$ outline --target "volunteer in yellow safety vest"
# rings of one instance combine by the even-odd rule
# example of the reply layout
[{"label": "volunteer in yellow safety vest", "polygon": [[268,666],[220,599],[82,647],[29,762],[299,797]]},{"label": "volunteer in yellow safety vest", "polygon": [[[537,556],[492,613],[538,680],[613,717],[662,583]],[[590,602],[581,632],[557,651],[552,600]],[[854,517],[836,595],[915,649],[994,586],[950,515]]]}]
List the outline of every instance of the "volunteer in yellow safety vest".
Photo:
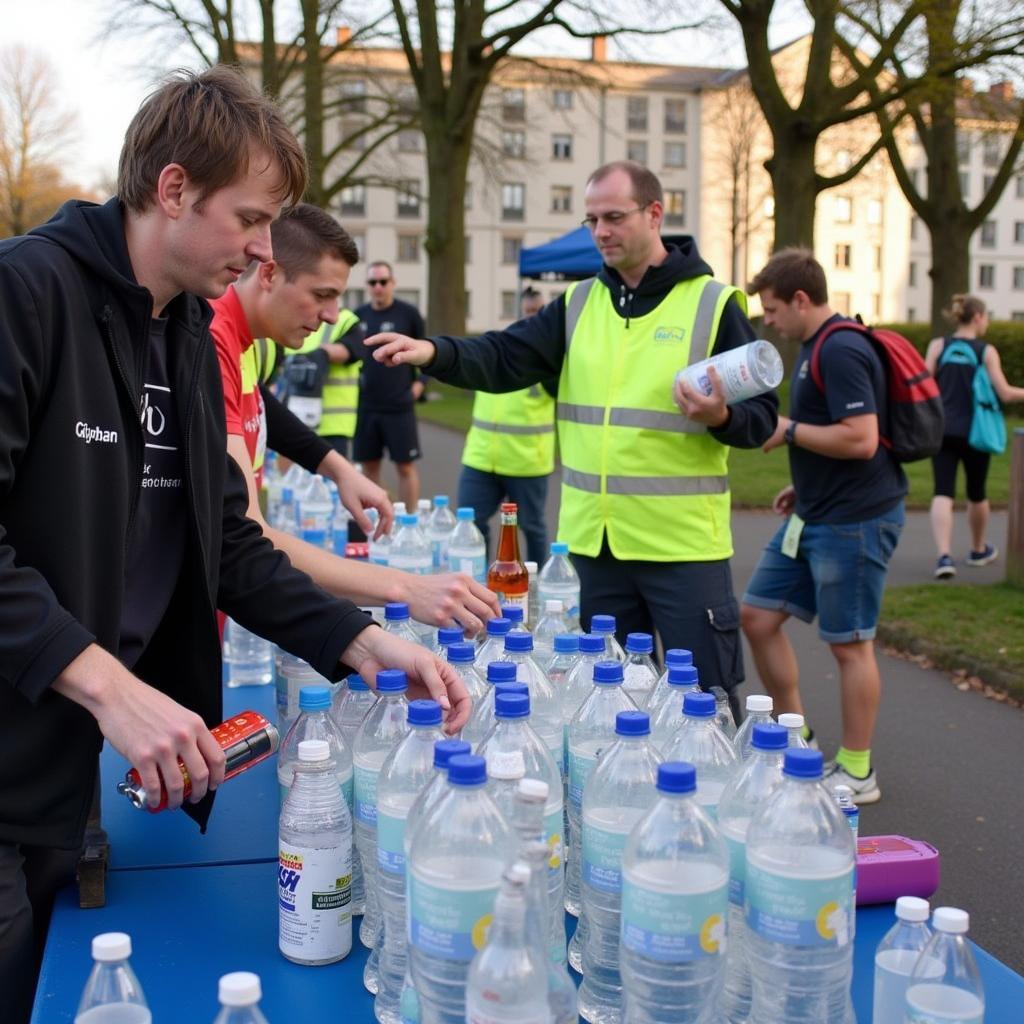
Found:
[{"label": "volunteer in yellow safety vest", "polygon": [[585,190],[585,220],[605,263],[597,277],[577,283],[531,318],[474,339],[437,337],[427,342],[389,333],[366,339],[379,362],[424,366],[438,379],[477,390],[512,391],[558,374],[557,428],[563,470],[558,538],[567,542],[581,582],[581,620],[588,625],[594,613],[615,614],[620,638],[630,631],[659,632],[664,647],[691,648],[703,686],[723,686],[739,710],[734,691],[743,678],[738,612],[729,565],[732,550],[727,462],[729,446],[757,448],[772,435],[779,411],[774,392],[727,407],[718,377],[712,374],[710,396],[673,382],[679,368],[754,340],[742,292],[714,281],[692,237],[684,236],[675,245],[660,238],[664,211],[662,187],[656,176],[639,164],[619,160],[592,173]]}]

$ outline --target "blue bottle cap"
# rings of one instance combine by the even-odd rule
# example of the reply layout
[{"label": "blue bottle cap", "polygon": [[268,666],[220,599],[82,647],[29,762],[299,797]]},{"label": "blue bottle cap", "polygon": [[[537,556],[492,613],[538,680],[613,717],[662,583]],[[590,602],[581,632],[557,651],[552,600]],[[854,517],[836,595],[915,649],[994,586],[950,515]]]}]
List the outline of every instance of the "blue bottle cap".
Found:
[{"label": "blue bottle cap", "polygon": [[326,542],[326,531],[322,529],[317,529],[309,528],[302,531],[301,539],[307,543],[317,547],[323,547]]},{"label": "blue bottle cap", "polygon": [[652,653],[654,648],[652,635],[646,633],[638,632],[627,634],[627,638],[625,650],[630,653],[648,654]]},{"label": "blue bottle cap", "polygon": [[495,684],[494,688],[495,698],[499,693],[522,694],[528,694],[529,690],[527,684],[519,681],[512,681],[510,682],[503,682]]},{"label": "blue bottle cap", "polygon": [[450,644],[460,642],[465,638],[461,628],[439,628],[437,636],[439,646],[446,647]]},{"label": "blue bottle cap", "polygon": [[593,616],[591,620],[591,632],[604,634],[607,633],[614,633],[616,629],[616,621],[615,616],[602,614],[598,614]]},{"label": "blue bottle cap", "polygon": [[457,509],[456,516],[459,521],[473,521],[475,518],[475,513],[473,508],[464,506]]},{"label": "blue bottle cap", "polygon": [[659,764],[657,774],[656,786],[659,791],[678,794],[696,791],[696,769],[693,764],[685,761],[674,761]]},{"label": "blue bottle cap", "polygon": [[516,693],[510,693],[503,689],[495,693],[495,717],[501,719],[515,719],[528,717],[530,711],[530,700],[528,694]]},{"label": "blue bottle cap", "polygon": [[471,754],[472,750],[471,745],[466,741],[458,739],[437,740],[434,745],[434,768],[446,768],[449,761],[453,756],[466,755]]},{"label": "blue bottle cap", "polygon": [[650,721],[649,716],[646,712],[636,711],[619,711],[616,716],[616,734],[626,736],[639,736],[650,735]]},{"label": "blue bottle cap", "polygon": [[417,699],[409,702],[407,718],[408,724],[414,726],[420,726],[439,725],[442,720],[441,708],[438,702],[430,699]]},{"label": "blue bottle cap", "polygon": [[752,746],[757,749],[766,750],[778,750],[787,748],[789,739],[788,729],[773,723],[755,723],[752,730]]},{"label": "blue bottle cap", "polygon": [[783,770],[784,774],[797,778],[814,779],[821,779],[823,772],[823,754],[816,750],[800,748],[787,748],[784,758]]},{"label": "blue bottle cap", "polygon": [[551,555],[560,555],[565,556],[569,554],[569,546],[567,542],[562,542],[556,541],[551,543],[550,550]]},{"label": "blue bottle cap", "polygon": [[308,685],[300,688],[299,701],[300,710],[306,711],[311,710],[320,710],[331,707],[331,695],[328,687],[320,685]]},{"label": "blue bottle cap", "polygon": [[668,671],[668,684],[678,686],[690,686],[697,685],[699,681],[697,668],[691,664],[680,664],[678,665],[670,665]]},{"label": "blue bottle cap", "polygon": [[623,667],[618,661],[601,661],[594,664],[593,677],[593,683],[596,685],[614,685],[621,684],[624,679]]},{"label": "blue bottle cap", "polygon": [[665,664],[669,667],[676,665],[680,666],[685,665],[691,665],[693,661],[692,651],[685,649],[674,648],[665,651]]},{"label": "blue bottle cap", "polygon": [[408,684],[406,674],[403,670],[388,669],[377,672],[376,683],[377,693],[399,693],[407,690]]},{"label": "blue bottle cap", "polygon": [[399,522],[401,526],[416,526],[418,523],[418,515],[411,513],[406,513],[398,516]]},{"label": "blue bottle cap", "polygon": [[521,607],[510,605],[501,605],[501,612],[503,617],[509,620],[513,624],[524,622],[524,611]]},{"label": "blue bottle cap", "polygon": [[475,646],[471,643],[461,641],[450,643],[446,648],[447,660],[451,663],[474,663],[476,652]]},{"label": "blue bottle cap", "polygon": [[574,634],[559,634],[554,637],[553,648],[556,653],[575,653],[579,651],[580,645],[578,636]]},{"label": "blue bottle cap", "polygon": [[407,602],[390,602],[385,605],[385,617],[386,621],[399,621],[409,618],[409,608]]},{"label": "blue bottle cap", "polygon": [[510,620],[504,617],[495,617],[487,621],[486,626],[487,636],[503,636],[507,634],[511,628],[512,624]]},{"label": "blue bottle cap", "polygon": [[604,652],[605,646],[605,641],[603,635],[592,634],[584,634],[579,637],[579,649],[582,654],[592,654]]},{"label": "blue bottle cap", "polygon": [[369,691],[369,686],[368,685],[361,675],[354,673],[347,677],[347,684],[349,689],[355,691]]},{"label": "blue bottle cap", "polygon": [[470,754],[453,755],[447,763],[448,779],[452,785],[463,786],[472,786],[484,784],[487,779],[485,758]]},{"label": "blue bottle cap", "polygon": [[533,649],[533,638],[531,634],[527,633],[517,633],[509,632],[504,639],[504,650],[507,652],[531,652]]},{"label": "blue bottle cap", "polygon": [[487,682],[495,684],[503,682],[515,682],[517,675],[517,666],[511,662],[496,662],[488,663],[487,670]]},{"label": "blue bottle cap", "polygon": [[690,717],[714,717],[716,713],[716,700],[713,694],[702,692],[688,692],[684,695],[683,714]]},{"label": "blue bottle cap", "polygon": [[294,498],[294,493],[293,488],[286,486],[282,488],[282,502],[287,504],[293,502]]},{"label": "blue bottle cap", "polygon": [[449,505],[449,497],[446,495],[438,495],[433,498],[433,504],[435,508],[446,507]]}]

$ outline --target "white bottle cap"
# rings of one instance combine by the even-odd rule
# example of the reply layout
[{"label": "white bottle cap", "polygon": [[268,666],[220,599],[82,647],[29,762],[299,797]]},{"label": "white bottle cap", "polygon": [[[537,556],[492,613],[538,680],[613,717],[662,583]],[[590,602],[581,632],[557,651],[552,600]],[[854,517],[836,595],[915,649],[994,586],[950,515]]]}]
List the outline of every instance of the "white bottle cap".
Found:
[{"label": "white bottle cap", "polygon": [[563,610],[563,602],[559,599],[550,599],[545,601],[545,611],[548,613],[561,613]]},{"label": "white bottle cap", "polygon": [[853,791],[851,787],[844,785],[837,785],[831,788],[836,797],[853,797]]},{"label": "white bottle cap", "polygon": [[932,924],[936,931],[957,934],[964,934],[968,931],[969,923],[969,915],[965,910],[949,907],[939,907],[934,910],[932,917]]},{"label": "white bottle cap", "polygon": [[546,801],[549,791],[549,785],[544,781],[539,779],[529,778],[523,778],[518,782],[517,792],[523,796],[541,801]]},{"label": "white bottle cap", "polygon": [[525,561],[524,565],[529,575],[530,574],[536,574],[538,570],[538,563],[534,561]]},{"label": "white bottle cap", "polygon": [[754,712],[771,712],[773,708],[773,701],[770,696],[762,694],[747,695],[746,702],[746,710]]},{"label": "white bottle cap", "polygon": [[512,881],[521,885],[525,885],[529,882],[531,871],[530,867],[525,861],[517,860],[505,872],[506,876]]},{"label": "white bottle cap", "polygon": [[259,1002],[262,996],[260,978],[256,973],[240,971],[227,974],[219,978],[218,993],[218,998],[221,1005],[229,1007],[238,1007],[251,1006]]},{"label": "white bottle cap", "polygon": [[803,715],[798,713],[783,713],[778,716],[778,724],[788,729],[792,729],[797,728],[802,729],[805,723],[805,719]]},{"label": "white bottle cap", "polygon": [[92,957],[96,962],[114,962],[124,960],[131,956],[132,949],[130,936],[122,932],[112,932],[98,935],[93,938],[91,947]]},{"label": "white bottle cap", "polygon": [[895,908],[897,919],[912,922],[927,922],[929,915],[929,904],[927,900],[912,896],[904,896],[897,899]]},{"label": "white bottle cap", "polygon": [[298,761],[305,763],[313,763],[327,761],[330,756],[330,749],[327,741],[313,739],[300,741],[298,745]]}]

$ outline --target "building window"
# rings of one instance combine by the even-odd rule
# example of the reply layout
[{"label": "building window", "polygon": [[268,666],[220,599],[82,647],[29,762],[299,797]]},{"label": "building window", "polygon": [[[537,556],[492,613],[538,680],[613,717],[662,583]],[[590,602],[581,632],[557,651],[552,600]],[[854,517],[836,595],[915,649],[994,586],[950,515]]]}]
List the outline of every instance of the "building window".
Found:
[{"label": "building window", "polygon": [[525,91],[521,89],[505,89],[502,93],[502,118],[507,121],[514,122],[520,122],[525,121]]},{"label": "building window", "polygon": [[908,285],[914,288],[917,284],[917,263],[912,261],[909,265],[908,280]]},{"label": "building window", "polygon": [[985,174],[983,177],[983,196],[988,194],[988,193],[993,187],[995,180],[995,176],[991,174]]},{"label": "building window", "polygon": [[513,290],[511,291],[502,291],[500,294],[500,316],[503,320],[508,321],[517,319],[517,292]]},{"label": "building window", "polygon": [[419,289],[396,289],[394,295],[399,300],[420,308],[420,293]]},{"label": "building window", "polygon": [[848,244],[837,244],[835,247],[835,267],[838,269],[850,269],[852,262],[852,246]]},{"label": "building window", "polygon": [[874,270],[881,271],[882,267],[882,246],[874,246]]},{"label": "building window", "polygon": [[978,268],[978,284],[979,288],[988,289],[993,289],[995,286],[995,266],[991,264],[980,264]]},{"label": "building window", "polygon": [[526,135],[524,131],[520,130],[504,130],[502,133],[502,150],[504,155],[511,158],[524,158],[526,154]]},{"label": "building window", "polygon": [[342,188],[340,195],[339,207],[341,216],[366,216],[366,188],[362,185],[350,185]]},{"label": "building window", "polygon": [[853,202],[850,196],[836,196],[834,199],[834,220],[839,223],[851,223],[853,212]]},{"label": "building window", "polygon": [[958,162],[961,166],[970,163],[970,155],[971,145],[969,136],[965,132],[957,131],[956,146]]},{"label": "building window", "polygon": [[403,179],[398,182],[396,193],[397,204],[396,215],[401,218],[412,218],[419,217],[421,212],[420,199],[420,182],[416,179]]},{"label": "building window", "polygon": [[664,146],[664,166],[671,168],[685,168],[686,164],[686,142],[666,142]]},{"label": "building window", "polygon": [[418,112],[419,108],[419,98],[415,86],[411,85],[405,85],[399,91],[397,97],[397,106],[400,113],[405,114],[414,114]]},{"label": "building window", "polygon": [[1024,266],[1014,266],[1013,271],[1013,286],[1014,290],[1024,290]]},{"label": "building window", "polygon": [[627,100],[627,132],[648,131],[648,98],[641,96],[629,96]]},{"label": "building window", "polygon": [[665,215],[664,220],[667,225],[684,226],[686,222],[686,190],[668,190],[664,192],[665,200]]},{"label": "building window", "polygon": [[648,161],[648,143],[644,140],[627,140],[626,147],[626,159],[646,166]]},{"label": "building window", "polygon": [[552,137],[552,160],[571,160],[573,144],[572,136],[568,134],[554,134]]},{"label": "building window", "polygon": [[503,183],[502,188],[502,220],[522,220],[525,215],[525,185],[521,183]]},{"label": "building window", "polygon": [[344,307],[352,312],[365,302],[365,296],[363,288],[352,288],[344,291],[343,302]]},{"label": "building window", "polygon": [[983,140],[983,162],[986,167],[998,167],[1002,160],[1002,148],[1001,141],[997,135],[986,135]]},{"label": "building window", "polygon": [[502,264],[518,266],[520,254],[522,247],[522,239],[518,237],[502,236]]},{"label": "building window", "polygon": [[572,188],[567,186],[551,186],[551,212],[556,213],[568,213],[572,211]]},{"label": "building window", "polygon": [[883,211],[882,202],[876,199],[872,199],[868,201],[867,212],[867,220],[870,225],[880,225],[882,222],[882,215]]},{"label": "building window", "polygon": [[367,82],[362,79],[352,79],[341,82],[340,91],[343,102],[342,109],[344,113],[365,113],[367,108],[366,98],[367,92]]},{"label": "building window", "polygon": [[1014,239],[1015,243],[1024,243],[1024,222],[1020,221],[1016,221],[1014,224]]},{"label": "building window", "polygon": [[958,175],[959,186],[962,198],[967,198],[970,190],[970,178],[968,172],[960,172]]},{"label": "building window", "polygon": [[404,263],[415,263],[419,262],[420,246],[419,234],[397,234],[397,262]]},{"label": "building window", "polygon": [[398,151],[408,153],[418,153],[422,152],[423,146],[423,139],[421,131],[415,130],[403,130],[398,133]]},{"label": "building window", "polygon": [[564,110],[572,109],[573,105],[573,94],[571,90],[555,89],[553,92],[553,105],[555,109]]},{"label": "building window", "polygon": [[1020,199],[1024,197],[1024,175],[1018,175],[1015,180],[1016,198]]},{"label": "building window", "polygon": [[911,323],[916,322],[916,307],[908,307],[907,321]]},{"label": "building window", "polygon": [[850,316],[851,300],[850,293],[842,292],[834,292],[832,295],[832,305],[835,312],[845,316]]},{"label": "building window", "polygon": [[1011,320],[1018,322],[1024,322],[1024,309],[1019,311],[1011,311]]},{"label": "building window", "polygon": [[996,245],[996,223],[992,220],[985,220],[981,226],[980,233],[980,246],[987,248],[994,248]]},{"label": "building window", "polygon": [[666,99],[664,111],[664,131],[674,133],[685,133],[687,129],[687,101],[683,99]]}]

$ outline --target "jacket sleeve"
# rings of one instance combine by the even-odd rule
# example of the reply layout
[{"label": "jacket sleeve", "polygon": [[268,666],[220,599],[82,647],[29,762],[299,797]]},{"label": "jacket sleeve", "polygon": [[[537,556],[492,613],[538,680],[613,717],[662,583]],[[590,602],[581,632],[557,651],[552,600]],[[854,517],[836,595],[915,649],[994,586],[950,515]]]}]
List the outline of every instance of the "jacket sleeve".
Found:
[{"label": "jacket sleeve", "polygon": [[[0,517],[0,684],[8,685],[33,702],[38,700],[61,671],[96,638],[62,606],[45,578],[33,567],[20,563]],[[56,358],[51,346],[47,347],[46,311],[11,260],[0,258],[0,505],[15,486],[16,468],[31,439],[31,425],[47,392],[47,360]]]},{"label": "jacket sleeve", "polygon": [[423,369],[438,379],[464,388],[494,393],[501,393],[519,390],[559,376],[565,352],[565,298],[560,296],[532,316],[518,321],[504,330],[488,332],[475,338],[434,337],[430,339],[435,346],[435,359]]},{"label": "jacket sleeve", "polygon": [[264,384],[260,388],[264,404],[267,424],[267,443],[270,448],[300,465],[312,474],[332,449],[330,445],[295,416]]},{"label": "jacket sleeve", "polygon": [[[775,390],[730,406],[730,417],[721,428],[709,430],[709,434],[723,444],[740,448],[754,448],[762,446],[774,432],[778,419],[778,398]],[[756,339],[756,331],[734,298],[728,301],[722,315],[712,353],[716,355],[742,346]]]}]

